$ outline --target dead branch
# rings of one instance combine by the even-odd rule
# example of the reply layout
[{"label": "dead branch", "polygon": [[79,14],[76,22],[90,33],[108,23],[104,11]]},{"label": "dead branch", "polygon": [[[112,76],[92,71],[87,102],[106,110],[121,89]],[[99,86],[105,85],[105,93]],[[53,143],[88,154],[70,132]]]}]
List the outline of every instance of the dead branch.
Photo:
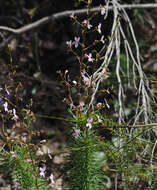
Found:
[{"label": "dead branch", "polygon": [[[38,28],[50,22],[54,22],[56,20],[62,19],[68,17],[69,17],[72,15],[77,15],[87,14],[89,10],[87,9],[79,9],[77,10],[73,10],[65,11],[53,14],[50,16],[44,17],[34,22],[24,26],[18,29],[16,29],[4,26],[0,26],[0,30],[1,30],[13,33],[11,36],[10,36],[0,44],[0,49],[4,48],[11,40],[17,36],[27,32]],[[148,9],[157,8],[157,2],[156,4],[151,3],[153,4],[133,4],[121,5],[120,8],[125,9]],[[101,11],[101,7],[95,7],[90,9],[90,12],[97,12]],[[113,8],[113,6],[104,6],[103,8],[110,10],[114,9]]]}]

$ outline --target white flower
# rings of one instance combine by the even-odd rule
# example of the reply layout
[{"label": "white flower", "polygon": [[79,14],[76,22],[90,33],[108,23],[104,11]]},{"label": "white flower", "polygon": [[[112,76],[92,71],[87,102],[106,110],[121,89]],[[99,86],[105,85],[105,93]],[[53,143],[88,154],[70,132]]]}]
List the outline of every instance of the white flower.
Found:
[{"label": "white flower", "polygon": [[79,135],[80,131],[80,129],[74,129],[74,131],[73,136],[77,139]]},{"label": "white flower", "polygon": [[13,109],[13,115],[12,120],[17,121],[19,117],[16,115],[16,111],[17,110]]},{"label": "white flower", "polygon": [[51,173],[50,177],[49,177],[52,184],[56,183],[54,181],[54,175]]},{"label": "white flower", "polygon": [[103,6],[101,9],[101,15],[104,15],[106,10]]},{"label": "white flower", "polygon": [[72,84],[77,85],[77,82],[75,80],[71,82],[74,83]]},{"label": "white flower", "polygon": [[104,99],[107,107],[109,110],[110,106],[107,101],[108,100]]},{"label": "white flower", "polygon": [[103,35],[100,40],[102,43],[105,43],[104,39],[104,35]]},{"label": "white flower", "polygon": [[45,177],[46,166],[42,166],[44,167],[40,167],[40,175],[41,177]]},{"label": "white flower", "polygon": [[8,109],[8,102],[5,102],[3,105],[5,112],[6,112],[10,111]]},{"label": "white flower", "polygon": [[92,25],[88,22],[90,21],[84,20],[82,23],[83,25],[89,29],[93,28],[92,27]]},{"label": "white flower", "polygon": [[101,35],[101,23],[99,23],[97,30]]},{"label": "white flower", "polygon": [[91,129],[92,127],[93,118],[89,119],[87,119],[86,127],[88,127],[88,129]]},{"label": "white flower", "polygon": [[52,158],[52,157],[50,153],[51,153],[49,147],[48,149],[48,155],[51,160]]},{"label": "white flower", "polygon": [[70,49],[72,46],[72,40],[68,41],[66,41],[66,43]]}]

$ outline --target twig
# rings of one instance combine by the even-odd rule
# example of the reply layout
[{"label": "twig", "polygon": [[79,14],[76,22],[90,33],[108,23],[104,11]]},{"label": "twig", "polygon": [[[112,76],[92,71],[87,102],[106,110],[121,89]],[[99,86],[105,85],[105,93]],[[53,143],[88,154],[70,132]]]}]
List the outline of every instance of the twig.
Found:
[{"label": "twig", "polygon": [[[86,14],[88,11],[88,9],[77,9],[79,10],[75,10],[65,11],[53,14],[50,16],[44,17],[34,22],[17,29],[12,28],[4,26],[0,26],[0,30],[2,30],[10,32],[14,34],[14,35],[9,37],[4,41],[0,44],[0,49],[1,49],[7,45],[16,35],[20,35],[31,30],[37,29],[38,28],[50,22],[68,17],[73,14],[74,15],[79,15]],[[132,4],[121,5],[120,8],[127,9],[148,9],[157,8],[157,4],[156,3],[152,4]],[[91,12],[97,12],[101,11],[101,7],[95,7],[90,9]],[[106,6],[102,7],[105,8],[108,10],[112,10],[113,8],[113,6]]]}]

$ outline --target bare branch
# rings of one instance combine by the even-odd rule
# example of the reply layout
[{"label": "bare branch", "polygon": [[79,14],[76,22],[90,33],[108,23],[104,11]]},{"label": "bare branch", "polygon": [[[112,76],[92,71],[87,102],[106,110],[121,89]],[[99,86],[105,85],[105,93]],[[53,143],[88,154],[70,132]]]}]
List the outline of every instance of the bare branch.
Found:
[{"label": "bare branch", "polygon": [[[14,37],[17,35],[21,35],[23,33],[33,30],[46,24],[50,22],[68,17],[73,14],[74,15],[78,15],[87,14],[89,10],[87,9],[77,9],[79,10],[75,10],[65,11],[53,14],[50,16],[45,17],[41,18],[41,19],[29,24],[22,27],[18,29],[16,29],[4,26],[0,26],[0,30],[2,30],[10,32],[14,34]],[[153,3],[155,4],[151,3],[153,4],[133,4],[121,5],[120,8],[125,9],[148,9],[157,8],[157,4]],[[11,36],[8,38],[0,44],[0,49],[1,49],[7,45],[13,37],[13,36]],[[101,7],[95,7],[90,9],[90,12],[97,12],[101,11]],[[113,8],[113,6],[106,6],[102,7],[105,8],[108,10],[112,10]]]},{"label": "bare branch", "polygon": [[[39,20],[22,27],[18,29],[14,29],[9,27],[1,26],[0,25],[0,30],[4,30],[10,32],[11,32],[17,35],[20,34],[27,32],[34,29],[42,26],[48,23],[49,22],[53,22],[51,21],[62,19],[68,17],[73,14],[76,15],[80,15],[88,13],[88,9],[77,9],[79,10],[75,10],[65,11],[53,14],[50,16],[44,17]],[[153,8],[157,8],[157,4],[141,4],[131,5],[127,4],[129,5],[121,5],[120,7],[124,9],[131,9],[135,8],[137,9],[141,9],[146,8],[144,9]],[[90,9],[90,12],[99,12],[101,9],[101,7],[95,7]],[[106,6],[102,8],[105,8],[109,10],[112,10],[113,8],[113,6]]]}]

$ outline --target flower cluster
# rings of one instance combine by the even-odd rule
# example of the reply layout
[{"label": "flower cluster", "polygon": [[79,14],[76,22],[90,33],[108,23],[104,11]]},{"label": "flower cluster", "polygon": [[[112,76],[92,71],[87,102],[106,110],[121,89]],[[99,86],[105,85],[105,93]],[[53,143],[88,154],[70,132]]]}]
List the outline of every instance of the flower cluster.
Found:
[{"label": "flower cluster", "polygon": [[74,41],[71,40],[66,42],[66,43],[70,49],[71,47],[72,49],[72,45],[74,45],[76,49],[78,47],[80,39],[80,37],[74,37]]},{"label": "flower cluster", "polygon": [[11,109],[8,108],[9,104],[8,106],[8,102],[10,98],[10,93],[7,88],[6,85],[4,89],[2,88],[0,88],[0,91],[4,90],[4,91],[2,94],[1,92],[0,103],[4,109],[5,112],[12,115],[12,118],[11,119],[15,121],[17,121],[19,118],[16,113],[16,109],[15,108]]},{"label": "flower cluster", "polygon": [[85,54],[85,57],[87,57],[89,62],[93,62],[94,60],[94,58],[92,58],[92,54],[90,52],[88,56],[88,54]]},{"label": "flower cluster", "polygon": [[[46,166],[44,164],[44,166],[39,168],[40,172],[40,176],[44,178],[45,178],[46,172]],[[51,172],[51,176],[50,174],[49,178],[51,182],[51,184],[52,184],[56,183],[54,181],[54,176]]]},{"label": "flower cluster", "polygon": [[84,84],[88,87],[92,86],[91,85],[91,81],[90,77],[85,76],[88,74],[86,72],[82,72],[81,74],[83,79]]},{"label": "flower cluster", "polygon": [[78,108],[79,108],[81,112],[84,111],[84,104],[85,106],[84,102],[80,102],[79,106],[78,104]]},{"label": "flower cluster", "polygon": [[92,28],[92,26],[88,20],[84,20],[82,23],[84,27],[88,27],[86,28],[90,29]]}]

